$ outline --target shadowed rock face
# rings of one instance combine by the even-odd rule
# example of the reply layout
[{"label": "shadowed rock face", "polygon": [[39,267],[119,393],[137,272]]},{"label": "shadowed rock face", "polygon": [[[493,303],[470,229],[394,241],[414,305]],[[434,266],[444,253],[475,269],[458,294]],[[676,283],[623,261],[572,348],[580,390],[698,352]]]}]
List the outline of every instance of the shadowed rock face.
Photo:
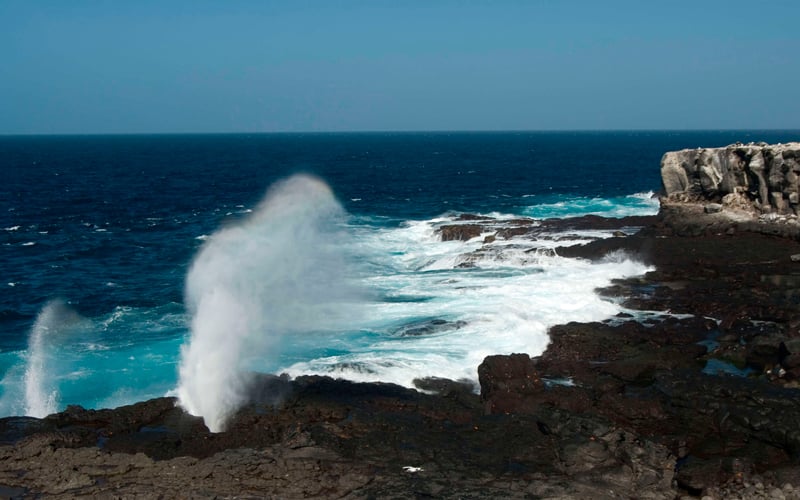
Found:
[{"label": "shadowed rock face", "polygon": [[661,162],[662,183],[666,194],[672,201],[696,201],[701,200],[717,202],[723,205],[758,214],[764,213],[797,214],[800,209],[800,143],[769,145],[763,143],[730,145],[724,148],[690,149],[665,153]]}]

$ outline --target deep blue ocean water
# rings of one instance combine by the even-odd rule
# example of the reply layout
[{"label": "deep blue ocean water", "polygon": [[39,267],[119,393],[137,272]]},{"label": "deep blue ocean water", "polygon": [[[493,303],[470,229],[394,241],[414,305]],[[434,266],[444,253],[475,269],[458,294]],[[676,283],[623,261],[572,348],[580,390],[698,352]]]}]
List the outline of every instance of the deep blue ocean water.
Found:
[{"label": "deep blue ocean water", "polygon": [[[644,267],[624,258],[611,259],[606,267],[560,259],[531,242],[497,243],[493,254],[468,270],[460,266],[466,254],[481,247],[481,241],[440,243],[432,230],[462,211],[498,216],[564,217],[593,213],[610,216],[653,213],[658,206],[649,196],[660,189],[659,162],[664,151],[753,141],[784,142],[800,139],[798,131],[710,131],[702,132],[580,132],[61,136],[0,136],[0,406],[0,415],[45,413],[72,404],[112,406],[174,392],[190,383],[178,381],[182,360],[195,355],[208,324],[219,323],[203,349],[218,350],[212,342],[235,347],[218,361],[236,372],[257,371],[328,374],[362,380],[386,380],[410,385],[413,376],[434,375],[473,379],[477,359],[494,352],[541,351],[546,345],[546,328],[560,321],[600,319],[616,312],[616,305],[600,302],[590,290],[617,276],[645,271]],[[330,192],[304,177],[288,191],[272,190],[273,199],[258,206],[271,184],[296,174],[311,174],[328,185]],[[199,284],[187,286],[187,272],[201,249],[216,246],[209,263],[196,266]],[[197,295],[196,305],[186,307],[186,293]],[[243,317],[240,334],[228,324]],[[242,335],[249,340],[229,342],[225,335]]]}]

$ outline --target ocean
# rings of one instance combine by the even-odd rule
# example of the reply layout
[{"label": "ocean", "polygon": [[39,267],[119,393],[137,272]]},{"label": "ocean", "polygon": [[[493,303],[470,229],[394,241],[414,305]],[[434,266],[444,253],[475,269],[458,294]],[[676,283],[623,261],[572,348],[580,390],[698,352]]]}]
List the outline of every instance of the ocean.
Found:
[{"label": "ocean", "polygon": [[466,213],[504,219],[568,217],[593,214],[610,217],[656,214],[660,158],[665,151],[694,147],[717,147],[740,141],[788,142],[799,138],[798,131],[378,133],[82,136],[1,136],[0,146],[0,415],[47,415],[74,403],[89,408],[113,407],[164,395],[178,395],[183,406],[217,429],[242,400],[241,389],[251,373],[321,374],[361,381],[385,381],[411,387],[415,378],[432,376],[477,382],[477,366],[487,354],[519,352],[539,354],[547,347],[547,329],[556,323],[604,320],[622,311],[619,305],[600,298],[593,290],[615,279],[648,271],[634,256],[614,255],[595,263],[560,257],[554,247],[612,235],[610,231],[578,231],[535,239],[442,241],[435,229]]}]

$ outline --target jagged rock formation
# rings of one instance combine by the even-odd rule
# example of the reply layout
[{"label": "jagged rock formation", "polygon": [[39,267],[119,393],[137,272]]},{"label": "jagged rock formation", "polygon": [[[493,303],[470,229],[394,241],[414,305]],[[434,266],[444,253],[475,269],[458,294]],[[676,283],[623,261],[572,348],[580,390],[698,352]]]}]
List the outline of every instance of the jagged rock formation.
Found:
[{"label": "jagged rock formation", "polygon": [[800,142],[793,143],[770,145],[765,143],[735,144],[722,148],[708,148],[688,149],[665,153],[661,162],[662,183],[668,200],[682,202],[715,202],[722,207],[710,207],[709,213],[729,207],[757,215],[771,213],[797,215],[800,211]]}]

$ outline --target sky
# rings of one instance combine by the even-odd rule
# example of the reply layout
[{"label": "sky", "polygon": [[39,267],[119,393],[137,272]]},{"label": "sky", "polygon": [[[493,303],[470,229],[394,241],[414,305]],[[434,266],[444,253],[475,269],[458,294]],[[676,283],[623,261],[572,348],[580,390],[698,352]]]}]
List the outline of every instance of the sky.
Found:
[{"label": "sky", "polygon": [[568,0],[486,1],[335,1],[222,1],[0,0],[0,134],[38,134],[525,130],[800,129],[800,2],[795,0],[591,1]]}]

